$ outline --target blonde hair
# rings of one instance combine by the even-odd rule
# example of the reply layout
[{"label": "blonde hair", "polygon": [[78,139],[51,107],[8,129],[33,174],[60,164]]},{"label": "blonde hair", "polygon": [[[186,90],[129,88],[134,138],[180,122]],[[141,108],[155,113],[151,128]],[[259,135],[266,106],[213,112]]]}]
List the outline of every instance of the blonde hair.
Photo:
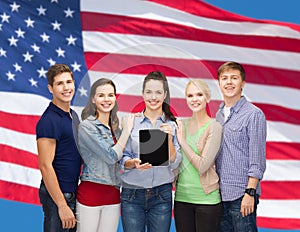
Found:
[{"label": "blonde hair", "polygon": [[209,102],[211,98],[211,91],[207,83],[201,79],[193,79],[191,80],[187,83],[185,91],[185,96],[187,93],[187,88],[192,84],[193,84],[197,87],[202,91],[203,91],[204,95],[206,96],[207,102]]}]

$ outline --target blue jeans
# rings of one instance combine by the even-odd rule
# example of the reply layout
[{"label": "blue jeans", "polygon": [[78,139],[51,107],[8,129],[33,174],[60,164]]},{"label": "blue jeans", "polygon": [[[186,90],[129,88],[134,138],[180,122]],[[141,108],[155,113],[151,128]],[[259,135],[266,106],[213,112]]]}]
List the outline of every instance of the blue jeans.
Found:
[{"label": "blue jeans", "polygon": [[242,199],[243,197],[233,201],[224,201],[222,202],[223,208],[223,213],[221,219],[220,227],[219,232],[256,232],[258,231],[256,223],[256,216],[257,206],[259,202],[259,197],[257,194],[255,197],[254,210],[251,214],[245,217],[242,217],[242,213],[241,215],[240,210]]},{"label": "blue jeans", "polygon": [[[39,191],[39,195],[40,201],[41,202],[44,214],[44,232],[76,232],[76,225],[74,228],[70,229],[63,229],[62,227],[62,223],[58,214],[58,209],[55,203],[52,199],[43,183],[41,183]],[[66,200],[68,205],[72,210],[75,216],[76,197],[76,193],[64,193],[64,196]]]},{"label": "blue jeans", "polygon": [[147,232],[169,232],[171,223],[172,211],[172,184],[165,184],[160,186],[148,189],[135,189],[123,188],[121,194],[121,206],[122,224],[124,232],[145,232],[147,227]]}]

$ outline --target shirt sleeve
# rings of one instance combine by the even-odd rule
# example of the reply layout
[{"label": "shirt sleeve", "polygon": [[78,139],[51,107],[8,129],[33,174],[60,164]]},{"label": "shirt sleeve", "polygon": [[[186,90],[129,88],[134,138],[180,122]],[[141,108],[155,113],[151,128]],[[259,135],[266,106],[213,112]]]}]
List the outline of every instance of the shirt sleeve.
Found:
[{"label": "shirt sleeve", "polygon": [[60,137],[60,131],[62,131],[58,128],[60,127],[59,123],[55,123],[55,121],[53,117],[50,117],[42,116],[39,121],[36,127],[36,139],[43,138],[47,138],[54,139],[58,141]]},{"label": "shirt sleeve", "polygon": [[249,165],[248,176],[250,176],[258,179],[262,179],[266,168],[266,121],[265,116],[261,110],[257,110],[250,118],[248,129],[249,145]]},{"label": "shirt sleeve", "polygon": [[186,154],[192,165],[198,170],[199,174],[200,175],[204,174],[214,163],[217,155],[220,148],[222,136],[222,128],[221,124],[217,122],[213,122],[207,129],[200,137],[197,146],[199,151],[199,155],[198,155],[191,150],[191,152],[187,153]]},{"label": "shirt sleeve", "polygon": [[206,138],[201,138],[203,139],[202,148],[200,148],[202,151],[200,155],[195,157],[197,157],[197,159],[192,159],[192,162],[197,160],[197,165],[195,165],[200,175],[201,175],[207,171],[214,163],[219,150],[221,144],[222,134],[222,126],[217,122],[213,122],[211,126],[210,126],[207,135],[206,133]]},{"label": "shirt sleeve", "polygon": [[180,146],[178,140],[177,141],[176,131],[175,122],[173,125],[172,123],[173,131],[172,141],[176,151],[176,157],[174,162],[172,163],[170,163],[169,167],[171,170],[175,170],[180,164],[182,160],[182,156]]},{"label": "shirt sleeve", "polygon": [[137,158],[137,157],[134,153],[131,148],[131,143],[133,142],[132,139],[131,135],[130,135],[127,142],[123,152],[123,155],[121,160],[120,163],[121,164],[123,169],[125,168],[124,165],[125,167],[125,162],[128,160],[135,158]]}]

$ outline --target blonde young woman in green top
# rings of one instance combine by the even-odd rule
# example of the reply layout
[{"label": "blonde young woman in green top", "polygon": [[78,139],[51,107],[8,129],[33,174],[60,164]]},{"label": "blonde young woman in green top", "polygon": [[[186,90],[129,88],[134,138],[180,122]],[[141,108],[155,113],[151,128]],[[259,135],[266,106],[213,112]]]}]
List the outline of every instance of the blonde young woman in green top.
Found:
[{"label": "blonde young woman in green top", "polygon": [[222,209],[218,182],[219,178],[215,170],[215,159],[221,143],[222,131],[222,126],[208,115],[206,109],[207,104],[210,100],[211,94],[208,85],[200,79],[195,79],[188,82],[185,92],[187,105],[192,110],[192,117],[178,122],[177,137],[182,150],[183,159],[180,168],[176,186],[174,209],[176,232],[215,232],[218,230]]}]

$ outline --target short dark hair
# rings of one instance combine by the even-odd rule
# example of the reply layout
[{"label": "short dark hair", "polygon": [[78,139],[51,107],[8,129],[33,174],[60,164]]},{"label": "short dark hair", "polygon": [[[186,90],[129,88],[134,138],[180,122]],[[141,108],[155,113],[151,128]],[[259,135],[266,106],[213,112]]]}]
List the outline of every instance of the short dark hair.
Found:
[{"label": "short dark hair", "polygon": [[49,85],[53,87],[54,77],[58,75],[59,74],[67,72],[71,74],[72,79],[74,80],[73,74],[71,70],[68,65],[64,64],[55,64],[50,67],[47,72],[47,80]]},{"label": "short dark hair", "polygon": [[241,75],[242,80],[244,81],[246,77],[245,71],[242,65],[236,62],[230,61],[228,62],[227,62],[221,65],[218,70],[218,80],[220,80],[220,78],[221,74],[225,71],[227,71],[231,69],[235,70],[239,70]]}]

